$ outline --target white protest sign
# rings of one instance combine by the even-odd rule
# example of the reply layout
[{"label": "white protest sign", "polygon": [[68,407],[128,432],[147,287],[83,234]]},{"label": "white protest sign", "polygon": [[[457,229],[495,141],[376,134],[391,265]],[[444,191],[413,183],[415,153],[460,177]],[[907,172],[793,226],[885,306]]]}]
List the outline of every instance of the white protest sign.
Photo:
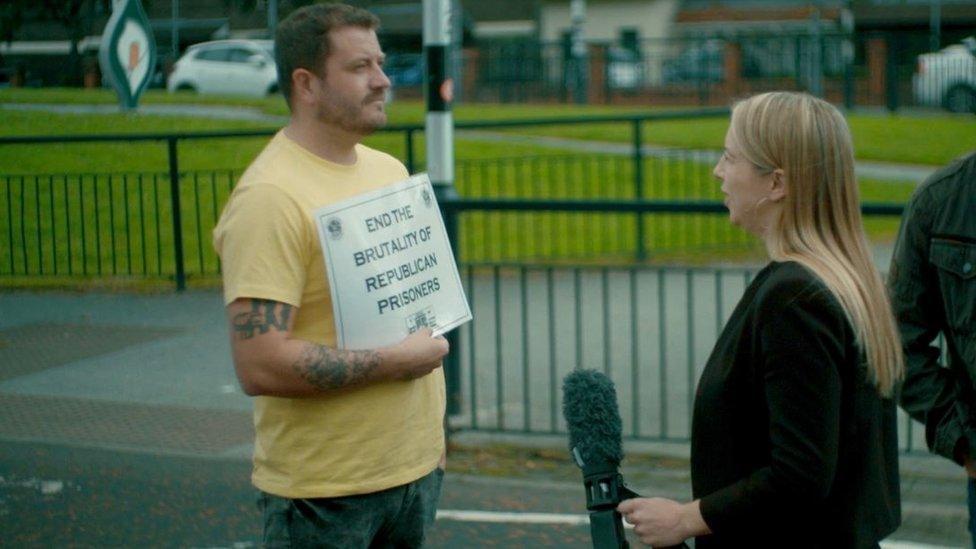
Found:
[{"label": "white protest sign", "polygon": [[394,343],[423,327],[430,327],[435,335],[440,335],[470,320],[472,316],[462,286],[446,230],[427,174],[419,174],[404,181],[321,208],[314,212],[330,286],[339,349],[367,349]]}]

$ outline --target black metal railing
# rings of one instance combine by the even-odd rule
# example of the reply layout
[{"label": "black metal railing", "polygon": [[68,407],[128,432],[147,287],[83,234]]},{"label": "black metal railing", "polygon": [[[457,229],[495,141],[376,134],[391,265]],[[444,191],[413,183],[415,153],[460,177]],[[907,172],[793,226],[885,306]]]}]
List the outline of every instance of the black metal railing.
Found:
[{"label": "black metal railing", "polygon": [[[704,177],[710,163],[696,163],[694,155],[684,159],[645,159],[646,172],[657,171],[661,180],[648,179],[641,194],[655,198],[635,198],[636,190],[629,184],[618,185],[613,178],[633,175],[630,165],[611,157],[547,157],[521,163],[503,161],[486,168],[487,162],[459,163],[459,199],[443,204],[458,220],[457,246],[461,263],[510,262],[536,263],[578,261],[617,264],[672,257],[678,254],[747,251],[754,248],[755,240],[726,222],[715,184]],[[214,277],[220,273],[219,261],[212,248],[210,235],[240,173],[234,170],[184,172],[180,175],[179,212],[167,173],[139,173],[19,176],[0,176],[0,276],[104,277],[110,276],[170,278],[183,288],[187,277]],[[864,204],[865,214],[896,216],[901,206],[889,204]],[[538,173],[523,186],[516,183],[533,171]],[[565,172],[575,172],[576,176],[564,181]]]},{"label": "black metal railing", "polygon": [[[728,224],[711,171],[714,157],[700,151],[647,152],[642,145],[643,125],[658,119],[682,117],[680,113],[588,118],[589,122],[628,124],[634,133],[630,154],[557,154],[457,162],[458,197],[440,202],[460,259],[462,275],[475,320],[452,335],[456,343],[447,367],[450,409],[460,427],[520,433],[563,433],[558,388],[563,375],[575,367],[598,368],[617,380],[628,439],[686,441],[694,384],[714,339],[754,272],[751,268],[665,267],[646,265],[645,259],[671,259],[677,264],[689,250],[726,259],[737,251],[749,252],[756,242]],[[210,233],[240,173],[238,169],[181,171],[176,146],[182,140],[272,135],[272,130],[244,132],[0,139],[2,144],[147,140],[165,143],[169,156],[167,172],[104,174],[0,175],[0,276],[135,277],[168,278],[184,289],[187,277],[216,277],[221,266],[210,244]],[[469,129],[581,123],[579,118],[458,124]],[[412,172],[420,168],[413,147],[418,126],[402,126],[407,161]],[[869,203],[861,206],[867,216],[896,217],[902,212],[899,204]],[[918,433],[907,420],[902,431],[904,449],[922,448]],[[725,108],[705,112],[708,116],[727,115]]]},{"label": "black metal railing", "polygon": [[[0,146],[78,143],[112,143],[159,142],[167,148],[167,172],[20,175],[0,175],[0,211],[7,214],[0,228],[0,276],[138,276],[171,277],[178,289],[185,289],[188,276],[217,275],[220,265],[210,246],[210,232],[240,172],[236,169],[184,171],[180,166],[179,143],[247,137],[269,137],[276,129],[234,131],[56,136],[0,137]],[[570,155],[458,162],[458,188],[463,196],[476,198],[531,197],[640,199],[646,196],[705,198],[708,165],[702,163],[697,152],[674,152],[649,158],[640,142],[645,125],[655,121],[699,117],[727,116],[727,108],[614,116],[560,117],[457,123],[459,129],[501,129],[579,124],[626,124],[634,134],[630,157],[604,154]],[[462,259],[548,260],[580,258],[580,248],[566,245],[535,254],[496,245],[490,255],[466,257],[462,251]],[[644,222],[634,217],[628,244],[585,251],[590,259],[624,254],[628,246],[638,260],[647,256]],[[396,125],[383,129],[388,133],[402,133],[407,167],[413,174],[423,165],[416,156],[416,133],[424,130],[422,125]],[[489,216],[478,222],[476,214],[466,219],[460,232],[471,242],[482,239],[485,224],[501,218]],[[593,217],[562,220],[583,233],[599,220]],[[682,169],[680,188],[668,186]],[[618,216],[611,221],[620,230],[626,222]],[[572,173],[582,167],[584,175]]]},{"label": "black metal railing", "polygon": [[[452,422],[458,428],[489,432],[535,435],[544,434],[566,435],[566,426],[560,412],[562,378],[576,367],[601,370],[615,382],[625,438],[634,440],[688,442],[695,386],[715,340],[759,267],[578,266],[528,266],[520,264],[463,265],[462,276],[474,320],[458,330],[457,361],[457,405]],[[900,449],[907,452],[925,452],[924,432],[899,410]]]}]

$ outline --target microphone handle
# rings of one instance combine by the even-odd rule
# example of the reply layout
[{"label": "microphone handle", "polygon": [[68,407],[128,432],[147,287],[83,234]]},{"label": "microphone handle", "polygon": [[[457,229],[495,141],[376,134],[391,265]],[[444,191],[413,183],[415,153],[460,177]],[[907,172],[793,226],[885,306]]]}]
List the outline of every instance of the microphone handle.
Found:
[{"label": "microphone handle", "polygon": [[[591,536],[594,549],[630,549],[624,531],[622,515],[613,507],[600,508],[589,513]],[[615,487],[610,491],[617,503],[629,499],[641,497],[637,493],[625,486],[621,475],[615,474],[613,478]],[[683,542],[678,545],[658,548],[659,549],[688,549],[687,544]]]},{"label": "microphone handle", "polygon": [[629,545],[625,536],[621,514],[613,508],[589,512],[589,517],[591,536],[594,549],[628,549]]}]

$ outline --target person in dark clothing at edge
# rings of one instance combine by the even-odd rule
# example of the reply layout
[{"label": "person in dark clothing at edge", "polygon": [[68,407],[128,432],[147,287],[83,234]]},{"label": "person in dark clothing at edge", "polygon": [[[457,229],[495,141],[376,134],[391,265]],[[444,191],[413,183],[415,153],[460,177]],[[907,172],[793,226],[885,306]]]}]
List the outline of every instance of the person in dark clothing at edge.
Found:
[{"label": "person in dark clothing at edge", "polygon": [[[963,465],[968,476],[969,529],[976,546],[976,414],[976,286],[976,150],[936,172],[918,187],[906,207],[889,272],[889,289],[906,356],[906,375],[899,402],[909,415],[924,424],[927,444],[931,451]],[[935,341],[940,333],[944,336],[948,368],[943,368]]]},{"label": "person in dark clothing at edge", "polygon": [[675,545],[695,535],[697,549],[720,547],[875,547],[900,524],[896,406],[892,397],[904,371],[898,333],[882,279],[872,262],[861,221],[850,132],[842,115],[831,104],[803,93],[773,92],[752,97],[734,106],[723,155],[713,173],[720,179],[731,222],[762,238],[772,261],[756,275],[722,331],[701,376],[695,400],[691,441],[692,502],[684,504],[661,498],[628,499],[617,507],[644,543],[657,546]]}]

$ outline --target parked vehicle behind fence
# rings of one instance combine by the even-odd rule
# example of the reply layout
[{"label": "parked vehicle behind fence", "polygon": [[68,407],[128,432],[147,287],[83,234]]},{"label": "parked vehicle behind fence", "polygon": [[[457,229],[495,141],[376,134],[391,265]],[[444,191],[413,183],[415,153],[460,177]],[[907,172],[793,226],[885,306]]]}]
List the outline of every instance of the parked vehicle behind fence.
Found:
[{"label": "parked vehicle behind fence", "polygon": [[914,94],[917,105],[940,106],[952,112],[967,112],[976,113],[976,38],[968,37],[959,44],[952,45],[940,51],[923,54],[918,57],[917,69],[913,79]]},{"label": "parked vehicle behind fence", "polygon": [[420,53],[391,53],[386,58],[383,66],[383,70],[390,80],[393,87],[401,87],[420,86],[424,84],[425,65],[423,57]]},{"label": "parked vehicle behind fence", "polygon": [[[664,59],[662,66],[662,82],[667,85],[682,84],[703,84],[720,82],[727,78],[725,63],[726,42],[718,39],[709,39],[699,42],[691,42],[676,56]],[[760,63],[750,52],[755,46],[751,43],[745,41],[741,61],[741,72],[738,76],[749,78],[760,76]],[[779,62],[778,56],[766,54],[769,73],[779,72],[774,65]],[[780,53],[783,48],[777,48]]]},{"label": "parked vehicle behind fence", "polygon": [[273,51],[273,42],[269,40],[223,40],[200,43],[190,46],[186,52],[176,63],[167,81],[167,90],[171,92],[184,90],[197,92],[203,94],[219,94],[257,96],[264,96],[278,91],[277,72]]},{"label": "parked vehicle behind fence", "polygon": [[644,65],[636,52],[625,48],[611,47],[607,52],[607,77],[610,88],[632,90],[637,89],[644,84],[645,76]]}]

